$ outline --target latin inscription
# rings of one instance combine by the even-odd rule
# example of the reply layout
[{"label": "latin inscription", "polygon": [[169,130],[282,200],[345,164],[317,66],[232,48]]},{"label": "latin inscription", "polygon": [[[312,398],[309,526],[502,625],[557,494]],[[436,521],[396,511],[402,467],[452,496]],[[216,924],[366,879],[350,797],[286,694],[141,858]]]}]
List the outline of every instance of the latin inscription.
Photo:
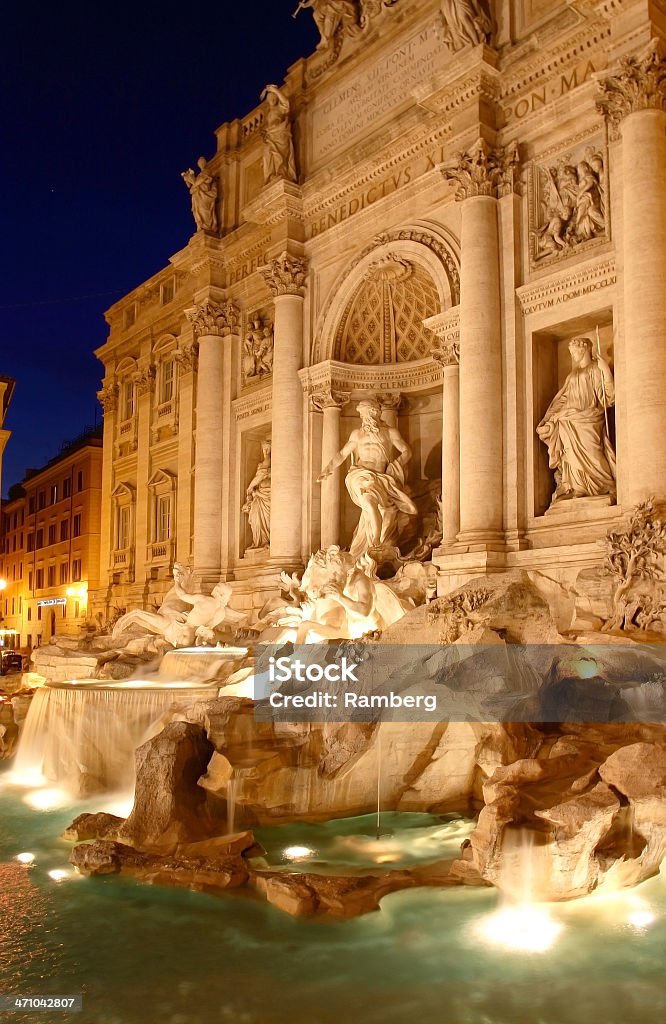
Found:
[{"label": "latin inscription", "polygon": [[595,65],[589,60],[586,64],[578,66],[569,72],[563,73],[550,80],[540,88],[504,107],[504,115],[507,122],[515,119],[520,120],[529,114],[537,111],[582,85],[595,73]]},{"label": "latin inscription", "polygon": [[312,112],[312,154],[314,162],[318,162],[343,146],[348,146],[360,133],[379,122],[408,99],[410,91],[436,71],[445,53],[436,25],[421,30],[380,59],[374,65],[359,72],[331,95],[315,105]]}]

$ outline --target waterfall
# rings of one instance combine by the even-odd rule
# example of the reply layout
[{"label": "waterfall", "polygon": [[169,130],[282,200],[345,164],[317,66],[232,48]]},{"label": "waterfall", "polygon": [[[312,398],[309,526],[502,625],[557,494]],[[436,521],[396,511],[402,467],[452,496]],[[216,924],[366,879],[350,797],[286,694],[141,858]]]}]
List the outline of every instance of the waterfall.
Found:
[{"label": "waterfall", "polygon": [[210,695],[210,690],[188,690],[184,691],[92,685],[83,683],[46,686],[38,690],[33,699],[23,728],[15,761],[9,781],[25,786],[56,785],[78,796],[131,790],[134,784],[134,753],[137,746],[160,731],[173,714]]}]

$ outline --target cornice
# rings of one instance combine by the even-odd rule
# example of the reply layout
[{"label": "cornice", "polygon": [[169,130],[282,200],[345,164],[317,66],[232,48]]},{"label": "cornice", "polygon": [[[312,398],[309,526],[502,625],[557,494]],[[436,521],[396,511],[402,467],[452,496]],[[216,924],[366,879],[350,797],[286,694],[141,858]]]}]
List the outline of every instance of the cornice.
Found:
[{"label": "cornice", "polygon": [[614,255],[585,263],[572,270],[563,271],[517,289],[517,294],[523,315],[527,316],[556,306],[568,301],[599,290],[614,287],[617,281],[616,261]]}]

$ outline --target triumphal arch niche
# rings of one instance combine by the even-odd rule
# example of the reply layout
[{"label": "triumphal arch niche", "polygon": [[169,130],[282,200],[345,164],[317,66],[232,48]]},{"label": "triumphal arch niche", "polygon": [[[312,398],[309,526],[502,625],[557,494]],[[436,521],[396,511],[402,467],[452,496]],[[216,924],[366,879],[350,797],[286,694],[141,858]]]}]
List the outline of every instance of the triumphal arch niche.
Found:
[{"label": "triumphal arch niche", "polygon": [[108,310],[109,338],[98,354],[106,369],[100,397],[105,410],[102,560],[109,579],[101,601],[108,606],[148,605],[167,588],[173,561],[189,563],[204,590],[222,579],[233,582],[235,607],[258,610],[278,586],[281,572],[299,572],[314,551],[339,545],[359,556],[432,557],[441,594],[483,573],[524,568],[552,588],[571,585],[601,601],[601,541],[643,500],[666,501],[666,293],[657,272],[666,252],[666,74],[663,54],[666,23],[659,5],[637,0],[603,3],[532,0],[308,0],[298,16],[313,19],[319,38],[311,54],[291,67],[281,83],[260,83],[256,109],[217,130],[214,150],[183,172],[183,203],[191,202],[194,234],[161,271]]}]

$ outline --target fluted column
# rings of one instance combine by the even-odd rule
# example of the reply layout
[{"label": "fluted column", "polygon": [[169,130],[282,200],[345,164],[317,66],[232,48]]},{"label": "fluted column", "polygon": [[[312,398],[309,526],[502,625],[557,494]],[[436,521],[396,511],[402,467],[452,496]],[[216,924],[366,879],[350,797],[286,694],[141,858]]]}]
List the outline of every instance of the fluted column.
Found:
[{"label": "fluted column", "polygon": [[[342,408],[348,403],[351,394],[334,391],[329,388],[324,388],[312,394],[311,399],[314,408],[323,413],[322,452],[321,465],[324,469],[341,449],[340,422]],[[342,470],[339,466],[321,483],[321,546],[323,550],[340,543],[340,513],[342,486]]]},{"label": "fluted column", "polygon": [[225,440],[223,433],[222,398],[224,371],[224,337],[231,334],[234,309],[232,303],[218,303],[208,300],[186,312],[199,343],[196,406],[196,436],[194,514],[194,570],[205,588],[219,580],[221,569],[223,454]]},{"label": "fluted column", "polygon": [[459,339],[454,337],[442,338],[432,354],[434,358],[443,365],[442,411],[442,545],[447,548],[454,543],[460,530],[460,442],[459,371]]},{"label": "fluted column", "polygon": [[303,259],[284,253],[263,269],[264,278],[274,297],[274,345],[272,411],[271,521],[270,528],[270,559],[284,567],[298,564],[302,561],[303,463],[303,394],[298,372],[303,362],[303,303],[305,291],[306,264]]},{"label": "fluted column", "polygon": [[194,467],[193,439],[194,425],[194,382],[197,360],[197,355],[194,341],[190,340],[179,345],[174,357],[178,367],[178,477],[176,523],[176,543],[175,560],[187,564],[191,558],[192,514],[192,471]]},{"label": "fluted column", "polygon": [[661,502],[666,501],[666,291],[663,280],[663,269],[666,261],[666,61],[655,51],[642,58],[631,58],[621,62],[619,69],[601,83],[601,97],[598,104],[615,131],[620,130],[622,142],[622,185],[624,326],[621,359],[617,362],[623,373],[617,372],[618,462],[618,501],[625,507],[633,506],[653,495]]},{"label": "fluted column", "polygon": [[517,159],[515,150],[505,153],[492,151],[480,140],[455,166],[445,169],[445,177],[458,182],[457,200],[462,202],[459,400],[460,410],[460,542],[478,548],[501,545],[503,541],[503,417],[500,262],[497,197],[501,188],[509,185]]},{"label": "fluted column", "polygon": [[156,372],[155,366],[146,359],[135,374],[134,380],[137,409],[137,443],[135,533],[135,550],[134,561],[135,581],[142,586],[146,580],[148,565],[148,554],[150,506],[150,497],[148,486],[150,459],[150,445],[151,411],[154,392]]}]

